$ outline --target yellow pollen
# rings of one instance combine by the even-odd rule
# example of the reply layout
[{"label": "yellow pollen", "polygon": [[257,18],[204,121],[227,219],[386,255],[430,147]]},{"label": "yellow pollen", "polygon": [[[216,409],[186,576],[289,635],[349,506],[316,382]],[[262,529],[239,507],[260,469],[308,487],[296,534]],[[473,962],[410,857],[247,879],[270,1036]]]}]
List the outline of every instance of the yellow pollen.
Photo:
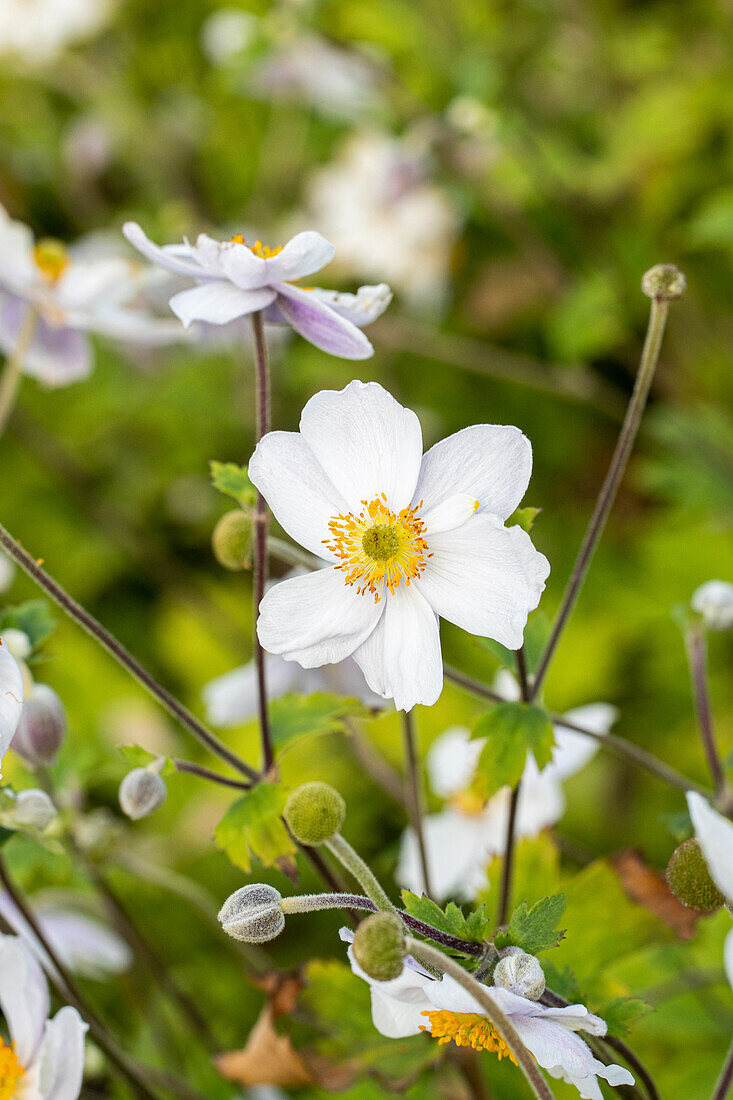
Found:
[{"label": "yellow pollen", "polygon": [[69,265],[69,256],[63,243],[53,238],[45,238],[37,242],[33,250],[33,256],[37,266],[45,278],[52,283],[56,283]]},{"label": "yellow pollen", "polygon": [[451,804],[461,813],[467,816],[475,816],[481,814],[485,808],[486,800],[476,791],[469,788],[466,790],[458,793],[451,798]]},{"label": "yellow pollen", "polygon": [[23,1067],[20,1063],[14,1049],[6,1044],[0,1037],[0,1100],[12,1100],[18,1082],[25,1072]]},{"label": "yellow pollen", "polygon": [[263,244],[260,240],[255,241],[254,244],[248,245],[244,237],[240,234],[237,234],[231,238],[231,242],[241,244],[246,246],[258,257],[264,259],[269,259],[279,254],[282,250],[284,246],[280,246],[273,248]]},{"label": "yellow pollen", "polygon": [[388,507],[385,493],[370,501],[362,500],[362,512],[335,515],[328,523],[331,537],[322,541],[340,560],[336,567],[344,572],[346,585],[356,585],[359,594],[371,593],[378,603],[385,587],[392,594],[402,580],[407,586],[424,571],[428,557],[428,545],[424,537],[425,525],[417,514],[422,504],[393,513]]},{"label": "yellow pollen", "polygon": [[[429,1021],[429,1032],[442,1046],[453,1041],[457,1047],[470,1047],[475,1050],[496,1053],[499,1059],[507,1057],[517,1066],[517,1061],[504,1040],[498,1033],[486,1017],[475,1013],[458,1013],[445,1010],[421,1012]],[[427,1025],[419,1027],[422,1032],[427,1030]]]}]

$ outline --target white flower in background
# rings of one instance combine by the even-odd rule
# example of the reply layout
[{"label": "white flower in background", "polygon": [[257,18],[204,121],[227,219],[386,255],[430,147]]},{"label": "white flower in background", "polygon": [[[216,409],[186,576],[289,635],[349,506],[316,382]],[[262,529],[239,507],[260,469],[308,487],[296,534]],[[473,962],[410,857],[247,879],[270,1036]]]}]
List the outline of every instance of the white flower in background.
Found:
[{"label": "white flower in background", "polygon": [[350,137],[337,159],[315,173],[308,188],[307,207],[310,216],[337,245],[336,271],[348,278],[384,279],[416,307],[433,308],[440,305],[447,296],[452,252],[460,229],[460,218],[445,190],[426,179],[428,171],[423,153],[408,142],[374,131]]},{"label": "white flower in background", "polygon": [[698,587],[692,596],[691,603],[692,608],[701,615],[706,626],[710,629],[716,631],[725,631],[733,627],[733,584],[720,580],[711,580]]},{"label": "white flower in background", "polygon": [[53,240],[35,242],[31,230],[22,223],[11,219],[0,206],[0,348],[9,356],[30,333],[30,342],[21,365],[24,372],[50,387],[62,386],[87,377],[92,369],[92,349],[87,333],[147,344],[166,343],[181,337],[173,323],[155,318],[135,303],[147,277],[144,267],[121,257],[90,258]]},{"label": "white flower in background", "polygon": [[0,594],[9,590],[14,581],[16,573],[16,568],[13,562],[4,554],[0,551]]},{"label": "white flower in background", "polygon": [[443,676],[438,615],[471,633],[496,639],[510,648],[520,647],[528,613],[537,606],[550,566],[519,526],[503,526],[524,495],[531,474],[531,444],[517,427],[476,424],[438,443],[423,456],[420,422],[377,383],[354,382],[341,391],[322,391],[309,400],[302,413],[299,432],[271,432],[259,442],[248,471],[286,533],[323,561],[323,569],[281,582],[267,592],[259,608],[258,635],[264,650],[312,668],[354,657],[371,690],[406,711],[418,703],[432,705],[442,692]]},{"label": "white flower in background", "polygon": [[0,55],[18,59],[29,65],[40,65],[53,60],[67,45],[87,38],[99,30],[108,17],[111,7],[109,0],[2,0],[0,7]]},{"label": "white flower in background", "polygon": [[[389,982],[377,982],[360,969],[350,946],[348,953],[353,972],[368,983],[371,990],[373,1023],[379,1032],[389,1038],[402,1038],[422,1032],[432,1035],[441,1045],[450,1042],[492,1052],[514,1060],[505,1043],[488,1021],[480,1004],[450,976],[435,980],[408,957],[401,976]],[[510,1020],[524,1045],[551,1076],[574,1085],[584,1100],[604,1100],[597,1078],[602,1078],[612,1085],[633,1084],[635,1079],[626,1069],[614,1064],[607,1066],[597,1059],[577,1032],[583,1031],[594,1036],[604,1036],[607,1030],[606,1022],[578,1004],[560,1008],[548,1007],[500,988],[486,986],[486,992]],[[354,933],[342,928],[341,938],[350,942]]]},{"label": "white flower in background", "polygon": [[[511,794],[510,788],[502,788],[485,803],[469,788],[485,739],[471,739],[469,729],[453,726],[434,741],[427,754],[426,767],[432,791],[448,802],[443,811],[425,816],[423,824],[433,896],[438,900],[458,896],[471,901],[487,886],[486,865],[504,850]],[[535,835],[560,820],[567,808],[562,782],[578,771],[593,757],[599,746],[596,740],[556,725],[552,760],[540,771],[532,754],[528,755],[522,779],[514,832],[518,838]],[[400,884],[419,893],[424,888],[419,849],[412,828],[403,833],[395,877]],[[594,703],[568,711],[564,717],[599,734],[606,734],[618,716],[615,707],[602,703]],[[498,674],[494,687],[507,700],[519,700],[519,688],[513,676],[506,670]]]},{"label": "white flower in background", "polygon": [[19,936],[1,935],[0,940],[0,1004],[12,1045],[0,1038],[0,1078],[3,1088],[3,1100],[76,1100],[81,1091],[84,1066],[84,1039],[87,1028],[76,1009],[68,1006],[62,1008],[53,1019],[49,1019],[50,1003],[47,981],[39,964]]},{"label": "white flower in background", "polygon": [[4,635],[0,640],[0,764],[11,742],[19,723],[22,709],[24,689],[23,678],[19,665],[10,652],[8,645],[3,641]]},{"label": "white flower in background", "polygon": [[[86,978],[102,980],[129,970],[133,961],[132,953],[126,943],[111,929],[99,921],[53,897],[40,896],[32,899],[34,915],[44,935],[65,967]],[[7,893],[0,892],[0,914],[37,958],[46,971],[52,972],[54,968],[44,949],[40,945],[23,915]]]},{"label": "white flower in background", "polygon": [[262,20],[252,13],[234,8],[220,8],[207,17],[201,29],[201,45],[205,55],[212,64],[223,67],[238,60],[248,47],[258,39],[261,33]]},{"label": "white flower in background", "polygon": [[311,231],[299,233],[283,246],[272,249],[258,241],[248,246],[240,234],[223,243],[201,233],[195,245],[185,244],[160,247],[152,243],[137,224],[128,222],[123,228],[124,235],[145,256],[172,274],[190,277],[196,285],[173,295],[169,306],[187,328],[194,320],[221,326],[258,311],[263,311],[264,320],[270,323],[287,324],[307,340],[328,353],[349,359],[362,359],[373,355],[372,345],[357,326],[374,320],[389,304],[391,292],[385,284],[361,288],[357,295],[344,295],[315,288],[306,289],[296,286],[293,281],[315,273],[331,261],[334,253],[333,245],[318,233]]}]

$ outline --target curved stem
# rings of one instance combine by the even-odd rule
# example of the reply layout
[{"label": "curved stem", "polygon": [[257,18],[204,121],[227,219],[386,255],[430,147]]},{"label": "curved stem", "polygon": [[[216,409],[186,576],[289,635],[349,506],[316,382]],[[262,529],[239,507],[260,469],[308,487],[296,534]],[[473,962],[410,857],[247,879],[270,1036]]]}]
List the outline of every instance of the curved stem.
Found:
[{"label": "curved stem", "polygon": [[711,703],[708,686],[707,667],[707,646],[705,633],[701,626],[695,624],[689,628],[686,634],[686,644],[697,718],[704,749],[717,794],[720,798],[725,789],[725,775],[715,741]]},{"label": "curved stem", "polygon": [[532,686],[532,700],[536,697],[542,684],[562,633],[574,607],[615,499],[639,428],[650,390],[659,356],[669,308],[669,301],[655,298],[652,300],[648,329],[634,388],[607,475],[601,489],[582,544],[565,591],[549,638],[534,676]]},{"label": "curved stem", "polygon": [[729,1093],[730,1089],[733,1084],[733,1043],[732,1043],[722,1069],[711,1100],[725,1100]]},{"label": "curved stem", "polygon": [[509,1018],[501,1011],[488,994],[487,990],[456,962],[436,948],[407,937],[407,950],[416,960],[449,975],[457,982],[478,1002],[489,1021],[505,1042],[524,1074],[536,1097],[540,1100],[554,1100],[553,1094],[540,1071],[534,1058],[524,1045]]},{"label": "curved stem", "polygon": [[37,321],[36,311],[29,305],[26,310],[21,326],[15,348],[6,361],[0,380],[0,436],[2,436],[15,406],[22,379],[22,370],[31,344]]},{"label": "curved stem", "polygon": [[238,780],[223,776],[216,772],[194,762],[174,757],[173,762],[178,772],[191,774],[219,785],[238,790],[247,791],[251,789],[252,785],[251,783]]},{"label": "curved stem", "polygon": [[402,723],[407,779],[408,811],[411,823],[417,841],[425,896],[431,897],[430,874],[422,818],[422,786],[413,711],[402,713]]},{"label": "curved stem", "polygon": [[348,842],[338,833],[337,833],[324,843],[328,849],[358,881],[366,893],[380,911],[395,912],[395,907],[369,867]]},{"label": "curved stem", "polygon": [[174,696],[157,681],[124,646],[121,642],[65,591],[19,543],[0,524],[0,544],[8,554],[50,597],[64,612],[85,630],[124,668],[186,729],[204,746],[236,770],[252,779],[259,779],[259,774],[223,743]]},{"label": "curved stem", "polygon": [[[265,657],[257,632],[257,618],[260,605],[264,595],[268,564],[267,545],[268,511],[264,497],[258,491],[254,517],[253,599],[254,619],[254,655],[257,677],[259,719],[263,760],[263,771],[268,773],[273,763],[274,757],[267,705]],[[270,389],[267,351],[262,314],[258,311],[252,314],[252,324],[254,340],[256,379],[256,443],[270,431]]]},{"label": "curved stem", "polygon": [[[522,781],[521,776],[511,795],[507,823],[507,827],[502,868],[502,876],[499,903],[497,913],[497,926],[501,926],[506,923],[511,896],[517,813]],[[529,685],[524,649],[520,646],[515,655],[521,700],[526,703],[530,701],[531,692]]]}]

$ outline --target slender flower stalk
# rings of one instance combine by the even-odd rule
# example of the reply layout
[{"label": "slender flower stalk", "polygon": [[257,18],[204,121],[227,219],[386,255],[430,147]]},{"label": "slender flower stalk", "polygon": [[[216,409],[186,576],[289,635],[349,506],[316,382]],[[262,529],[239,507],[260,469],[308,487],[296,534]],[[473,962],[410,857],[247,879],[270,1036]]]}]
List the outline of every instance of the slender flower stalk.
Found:
[{"label": "slender flower stalk", "polygon": [[423,794],[414,716],[414,711],[402,712],[403,739],[407,776],[408,811],[412,827],[416,835],[420,858],[424,893],[430,898],[431,892],[429,865],[423,827]]},{"label": "slender flower stalk", "polygon": [[174,758],[173,762],[178,772],[195,775],[198,777],[222,786],[243,791],[251,790],[251,783],[229,778],[209,769],[204,766],[188,760],[178,758]]},{"label": "slender flower stalk", "polygon": [[689,627],[686,633],[686,644],[696,711],[702,742],[718,798],[724,793],[726,783],[724,770],[717,748],[714,732],[712,710],[708,686],[707,663],[707,645],[705,632],[700,625],[696,624]]},{"label": "slender flower stalk", "polygon": [[733,1085],[733,1043],[732,1043],[725,1061],[719,1078],[714,1091],[710,1100],[726,1100]]},{"label": "slender flower stalk", "polygon": [[684,276],[671,265],[661,265],[645,274],[642,287],[651,299],[650,317],[638,374],[610,466],[600,492],[548,641],[533,678],[532,698],[536,697],[543,682],[557,645],[574,607],[615,499],[635,441],[646,405],[658,361],[671,300],[679,298],[685,289]]},{"label": "slender flower stalk", "polygon": [[395,912],[395,907],[367,864],[361,858],[347,841],[339,833],[335,833],[325,844],[328,849],[358,881],[368,896],[380,911]]},{"label": "slender flower stalk", "polygon": [[[517,813],[522,784],[521,776],[519,781],[512,791],[510,800],[502,870],[502,876],[498,909],[497,914],[497,925],[501,926],[506,922],[510,903],[513,871]],[[526,703],[530,701],[531,693],[524,650],[522,646],[516,653],[517,674],[520,688],[521,700]]]},{"label": "slender flower stalk", "polygon": [[15,406],[20,387],[24,362],[32,340],[36,325],[37,316],[34,309],[29,306],[26,311],[15,348],[6,361],[0,380],[0,436],[3,435],[9,419]]},{"label": "slender flower stalk", "polygon": [[259,778],[259,774],[223,743],[192,714],[185,706],[157,681],[123,645],[119,640],[68,594],[12,536],[4,527],[0,526],[0,543],[7,553],[50,597],[66,614],[80,625],[123,667],[186,729],[210,751],[218,756],[236,770],[254,780]]},{"label": "slender flower stalk", "polygon": [[[267,545],[268,511],[264,496],[258,490],[254,519],[253,603],[254,625],[254,654],[257,674],[258,696],[258,708],[264,772],[268,772],[273,764],[274,757],[267,705],[265,655],[257,633],[257,619],[260,605],[264,596],[268,562]],[[267,350],[262,313],[258,311],[252,314],[252,324],[255,352],[256,388],[256,443],[270,431],[270,389]]]},{"label": "slender flower stalk", "polygon": [[539,1069],[535,1060],[521,1041],[513,1025],[505,1014],[488,995],[486,989],[455,961],[436,948],[407,936],[406,944],[407,952],[421,964],[449,975],[457,982],[478,1002],[489,1021],[507,1045],[523,1072],[535,1096],[541,1100],[554,1100],[553,1094]]}]

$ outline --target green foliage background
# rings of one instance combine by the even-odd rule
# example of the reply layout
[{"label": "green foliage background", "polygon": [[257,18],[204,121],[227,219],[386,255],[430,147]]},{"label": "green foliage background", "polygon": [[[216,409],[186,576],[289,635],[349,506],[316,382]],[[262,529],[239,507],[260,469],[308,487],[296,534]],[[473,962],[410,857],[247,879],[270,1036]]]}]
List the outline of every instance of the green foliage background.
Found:
[{"label": "green foliage background", "polygon": [[[617,732],[657,753],[700,782],[708,782],[692,709],[683,643],[670,611],[710,577],[733,578],[730,286],[733,237],[733,98],[729,5],[722,0],[575,3],[571,0],[334,0],[248,9],[299,23],[378,60],[385,100],[376,123],[397,134],[418,120],[439,118],[457,95],[475,96],[490,110],[496,153],[484,171],[466,174],[448,149],[437,148],[435,170],[463,217],[447,314],[415,317],[400,299],[370,331],[377,355],[356,368],[293,339],[273,364],[275,426],[294,429],[303,402],[320,387],[341,387],[353,377],[375,378],[422,415],[426,445],[470,422],[517,423],[533,441],[536,468],[525,504],[542,507],[532,538],[553,564],[542,610],[553,615],[610,455],[637,363],[647,315],[639,277],[654,262],[675,261],[686,271],[690,292],[674,307],[647,419],[611,521],[547,682],[546,699],[555,710],[603,699],[621,708]],[[248,658],[252,648],[249,577],[223,573],[210,555],[210,530],[229,504],[209,485],[209,459],[246,463],[254,441],[251,354],[180,348],[131,357],[100,343],[94,375],[83,384],[48,393],[28,381],[0,452],[1,521],[165,683],[197,711],[205,681]],[[161,241],[216,226],[254,225],[268,241],[297,207],[312,168],[328,160],[350,131],[368,124],[325,119],[304,105],[261,102],[244,95],[238,68],[216,69],[201,52],[200,27],[216,5],[201,0],[122,0],[104,33],[40,70],[0,66],[0,202],[41,234],[69,239],[134,218]],[[609,755],[600,755],[568,787],[569,809],[550,841],[522,847],[515,902],[564,889],[568,936],[547,961],[573,970],[598,1009],[617,995],[642,995],[657,1010],[632,1026],[631,1043],[658,1076],[663,1097],[704,1100],[712,1090],[733,1023],[733,996],[721,969],[725,914],[703,922],[693,944],[683,944],[624,895],[611,873],[583,865],[632,844],[662,867],[675,845],[664,816],[684,809],[681,796]],[[126,768],[114,745],[130,742],[199,759],[198,752],[85,636],[64,620],[45,650],[48,661],[37,673],[58,689],[70,712],[70,734],[56,771],[60,783],[84,790],[84,805],[116,810],[116,787]],[[218,1050],[241,1046],[263,1002],[221,937],[190,902],[111,866],[118,888],[175,975],[209,1019]],[[128,831],[127,848],[138,859],[191,876],[218,904],[245,879],[214,845],[213,829],[231,799],[186,777],[173,777],[164,810]],[[345,834],[389,881],[404,813],[364,777],[341,731],[290,745],[281,763],[285,783],[328,778],[350,806]],[[156,1033],[168,1011],[142,969],[118,986],[93,988],[135,1053],[155,1061]],[[282,967],[341,954],[338,913],[292,918],[272,954]],[[7,851],[28,889],[84,882],[66,859],[16,839]],[[112,135],[112,161],[93,179],[77,171],[64,154],[69,127],[89,116]],[[733,750],[731,637],[717,636],[711,646],[712,691],[721,748]],[[448,725],[472,720],[483,708],[448,684],[437,706],[416,715],[423,749]],[[215,1100],[233,1095],[190,1039],[174,1032],[170,1062]],[[490,678],[497,663],[472,639],[444,626],[445,656],[473,675]],[[369,724],[371,738],[397,769],[402,765],[398,724],[387,716]],[[484,1056],[485,1070],[496,1098],[525,1096],[517,1072]],[[309,996],[366,997],[356,978],[343,990],[325,967]],[[455,1095],[433,1074],[407,1089],[410,1096]],[[255,763],[257,732],[249,726],[226,736]],[[346,1093],[359,1099],[387,1093],[373,1076]],[[32,780],[10,753],[4,775],[21,786]],[[291,891],[285,876],[254,867],[253,875]],[[15,603],[36,593],[19,578],[9,597]],[[317,889],[316,879],[302,866],[301,888]],[[428,1040],[414,1040],[418,1065]]]}]

